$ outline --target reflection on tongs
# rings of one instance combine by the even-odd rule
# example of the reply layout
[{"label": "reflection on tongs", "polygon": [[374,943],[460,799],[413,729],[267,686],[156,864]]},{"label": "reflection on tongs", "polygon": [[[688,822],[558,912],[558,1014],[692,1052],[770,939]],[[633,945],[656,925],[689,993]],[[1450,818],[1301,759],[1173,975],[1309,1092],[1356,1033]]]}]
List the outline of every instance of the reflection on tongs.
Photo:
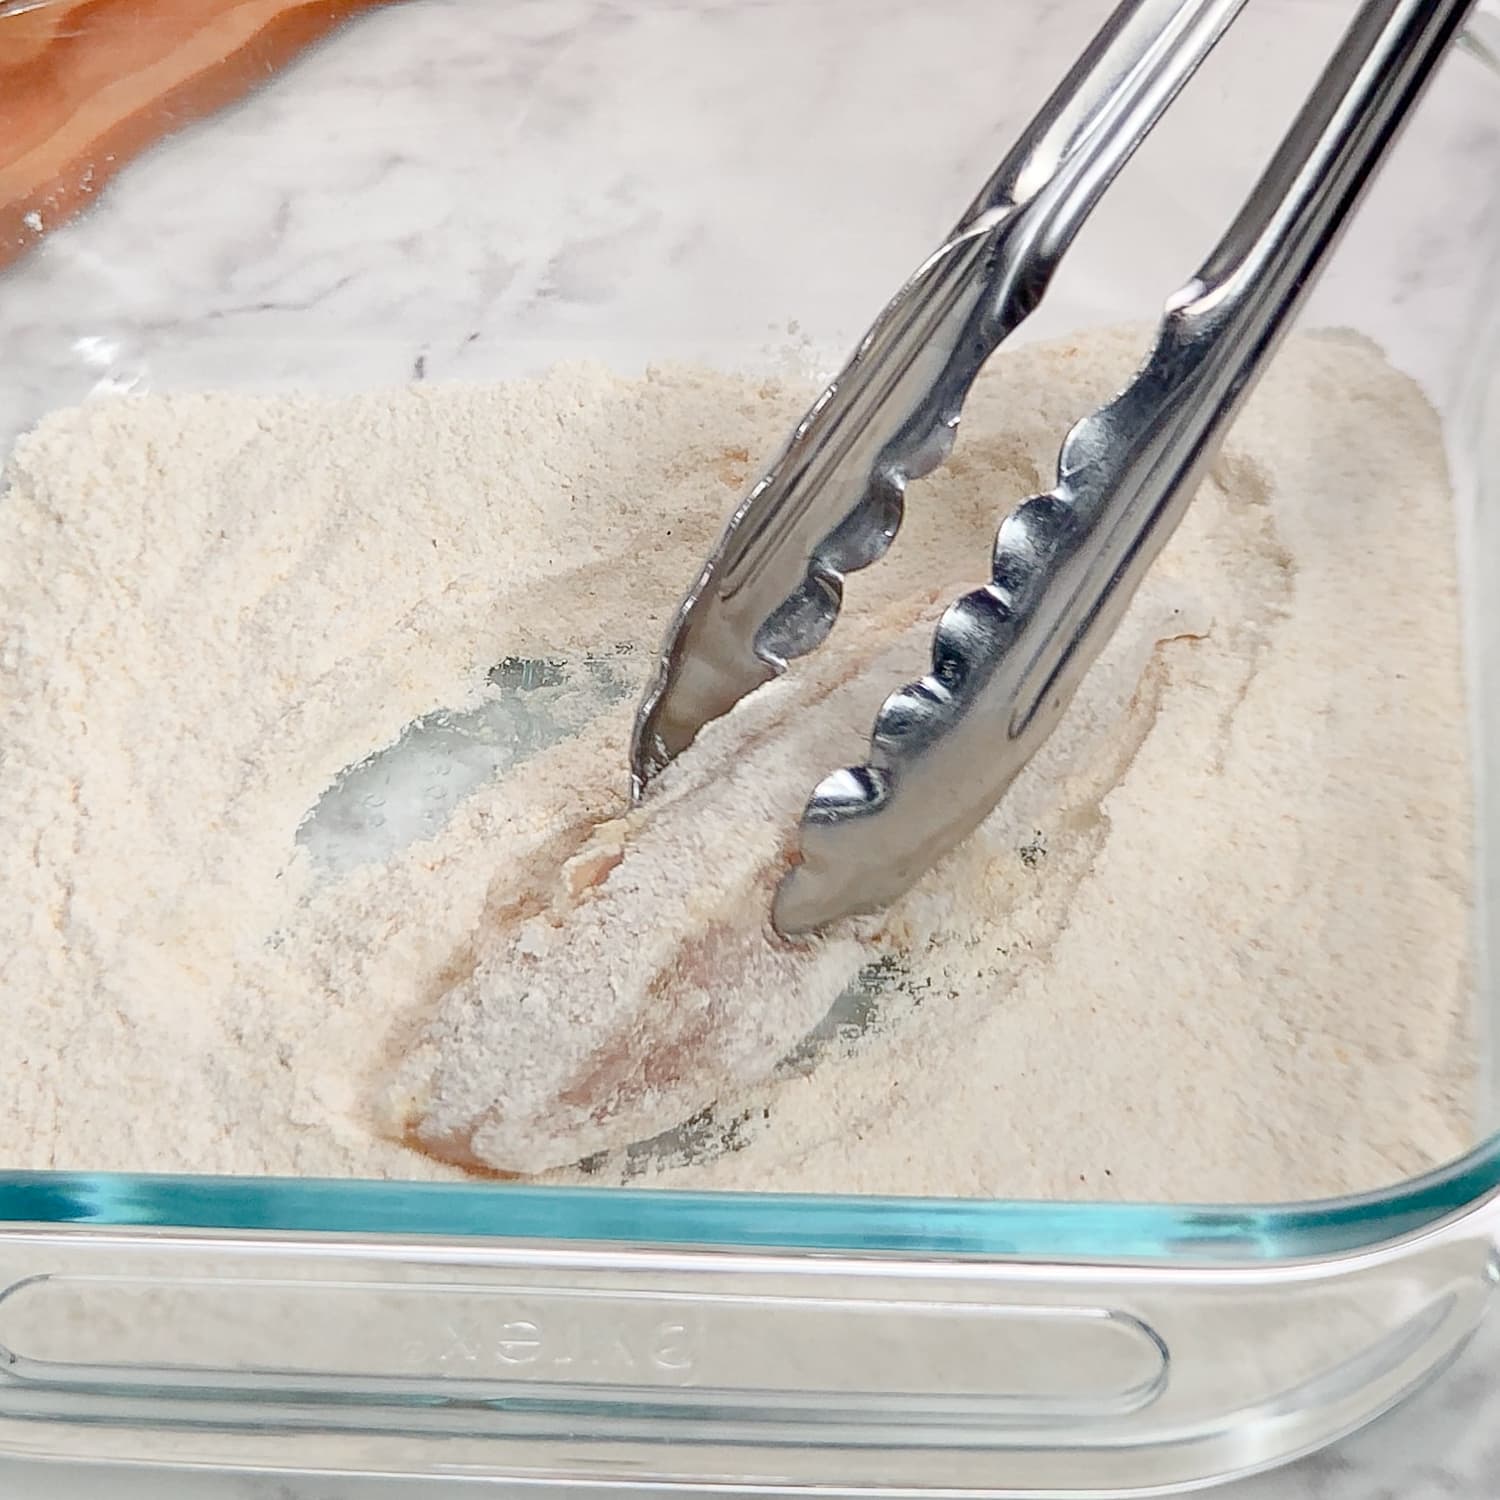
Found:
[{"label": "reflection on tongs", "polygon": [[[867,762],[834,771],[813,790],[800,825],[800,856],[775,894],[774,924],[789,936],[889,903],[983,820],[1052,729],[1183,513],[1209,461],[1474,2],[1470,0],[1367,0],[1238,216],[1196,275],[1169,300],[1152,352],[1123,394],[1076,425],[1062,444],[1055,488],[1021,502],[999,525],[989,584],[955,601],[937,628],[929,674],[893,693],[876,716]],[[879,560],[899,530],[905,486],[946,459],[967,391],[991,352],[1037,307],[1062,256],[1112,180],[1238,14],[1245,0],[1131,0],[1119,6],[946,240],[900,291],[733,516],[675,617],[636,722],[631,764],[637,797],[705,725],[827,638],[840,612],[843,575]]]}]

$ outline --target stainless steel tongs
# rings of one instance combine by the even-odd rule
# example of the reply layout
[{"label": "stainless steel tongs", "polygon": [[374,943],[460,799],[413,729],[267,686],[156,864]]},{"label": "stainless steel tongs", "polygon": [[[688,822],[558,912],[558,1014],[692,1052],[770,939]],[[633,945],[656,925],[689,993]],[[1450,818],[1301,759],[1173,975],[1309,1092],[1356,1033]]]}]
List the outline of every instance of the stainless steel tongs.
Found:
[{"label": "stainless steel tongs", "polygon": [[[1475,0],[1366,0],[1247,202],[1196,276],[1170,298],[1150,356],[1123,394],[1073,427],[1061,447],[1056,488],[1022,502],[999,526],[990,584],[955,601],[937,626],[931,673],[895,692],[877,713],[867,763],[835,771],[814,789],[800,823],[800,859],[782,880],[772,909],[776,928],[791,935],[888,904],[984,819],[1053,728],[1182,515],[1218,444]],[[991,352],[1038,306],[1059,261],[1112,180],[1241,10],[1246,0],[1126,0],[1117,9],[948,237],[898,294],[735,512],[676,615],[636,721],[631,761],[636,795],[715,718],[826,639],[840,610],[843,574],[877,562],[900,528],[905,486],[946,459],[967,391]]]}]

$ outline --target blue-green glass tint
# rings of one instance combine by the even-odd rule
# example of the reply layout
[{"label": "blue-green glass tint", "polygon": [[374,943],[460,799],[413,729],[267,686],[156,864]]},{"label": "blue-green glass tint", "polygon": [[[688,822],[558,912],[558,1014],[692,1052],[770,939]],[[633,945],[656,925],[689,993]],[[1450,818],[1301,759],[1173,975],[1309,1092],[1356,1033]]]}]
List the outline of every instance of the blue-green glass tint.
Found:
[{"label": "blue-green glass tint", "polygon": [[113,1228],[205,1229],[286,1234],[397,1235],[814,1251],[963,1254],[1051,1260],[1254,1261],[1312,1258],[1350,1252],[1423,1229],[1500,1187],[1500,1133],[1458,1161],[1392,1190],[1294,1205],[1228,1207],[942,1200],[440,1184],[34,1172],[0,1174],[0,1223]]}]

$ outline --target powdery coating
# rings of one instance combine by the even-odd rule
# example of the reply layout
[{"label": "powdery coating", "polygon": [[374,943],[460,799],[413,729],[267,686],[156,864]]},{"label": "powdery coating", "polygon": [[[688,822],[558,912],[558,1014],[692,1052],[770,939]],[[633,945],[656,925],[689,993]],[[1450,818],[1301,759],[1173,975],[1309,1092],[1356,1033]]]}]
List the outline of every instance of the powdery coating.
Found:
[{"label": "powdery coating", "polygon": [[[1203,639],[1165,640],[1153,656],[1128,714],[1096,723],[1082,774],[1029,782],[960,853],[966,867],[916,893],[903,915],[927,940],[884,1005],[880,1035],[853,1042],[842,1060],[719,1101],[739,1149],[695,1167],[649,1162],[652,1185],[954,1195],[1270,1201],[1399,1181],[1470,1146],[1476,1049],[1470,1005],[1470,803],[1451,530],[1437,422],[1409,385],[1356,342],[1318,340],[1288,346],[1149,584],[1134,617],[1171,587],[1196,586],[1211,616]],[[1082,693],[1062,732],[1089,738],[1079,715],[1097,684]],[[612,1159],[592,1181],[626,1176],[626,1162]]]},{"label": "powdery coating", "polygon": [[[512,874],[511,895],[482,936],[473,971],[444,998],[437,1017],[399,1067],[391,1115],[418,1145],[445,1160],[515,1174],[534,1173],[666,1132],[736,1086],[762,1083],[818,1024],[871,953],[901,953],[938,941],[947,891],[984,874],[962,853],[931,874],[920,894],[873,918],[838,924],[824,935],[789,942],[776,936],[767,918],[808,788],[832,765],[857,759],[867,747],[871,707],[926,666],[936,621],[957,584],[844,626],[798,675],[775,682],[703,732],[693,749],[664,773],[645,807],[547,850],[542,861]],[[1082,778],[1084,800],[1099,800],[1088,782],[1093,759],[1118,760],[1100,730],[1129,730],[1141,674],[1155,649],[1206,628],[1198,602],[1167,587],[1130,621],[1095,670],[1067,729],[1053,738],[992,820],[989,840],[1010,848],[1027,839],[1026,815],[1040,797],[1055,810]]]},{"label": "powdery coating", "polygon": [[[17,1167],[460,1176],[386,1133],[443,1062],[447,1088],[486,1088],[521,1056],[440,1054],[445,1019],[466,992],[501,1025],[507,985],[465,989],[511,940],[518,894],[550,907],[560,886],[589,906],[625,805],[629,699],[474,793],[432,839],[338,878],[316,870],[293,835],[330,781],[424,713],[486,702],[485,671],[501,657],[621,650],[637,685],[686,579],[748,475],[805,406],[807,391],[679,370],[635,382],[577,368],[500,389],[424,388],[350,400],[117,400],[54,416],[17,450],[0,514],[0,1001],[18,1085],[0,1105],[0,1152]],[[1223,1199],[1291,1197],[1377,1186],[1451,1154],[1469,1140],[1468,789],[1450,517],[1436,421],[1414,388],[1357,341],[1320,339],[1287,347],[1146,590],[1105,671],[1094,674],[1048,755],[969,844],[890,914],[874,956],[896,971],[869,1033],[719,1101],[740,1151],[648,1166],[656,1181],[771,1188]],[[841,639],[884,606],[947,581],[979,582],[1000,508],[1043,484],[1066,424],[1115,390],[1141,352],[1128,332],[1004,356],[980,382],[950,465],[913,488],[906,526],[887,562],[852,579]],[[795,810],[811,784],[790,761],[763,795]],[[870,680],[843,700],[862,735],[885,684]],[[642,1165],[616,1152],[589,1179],[615,1181]],[[828,975],[792,999],[816,1012]],[[775,693],[807,691],[809,662]]]},{"label": "powdery coating", "polygon": [[419,388],[349,400],[115,399],[52,416],[16,449],[0,514],[0,955],[0,1004],[17,1085],[0,1105],[0,1156],[22,1167],[436,1175],[437,1167],[369,1128],[363,1077],[406,1012],[440,989],[478,927],[495,873],[573,821],[623,807],[627,707],[548,760],[548,782],[527,765],[463,805],[440,840],[337,880],[320,879],[294,834],[339,771],[393,740],[416,715],[485,701],[487,669],[500,659],[656,638],[681,589],[682,558],[661,545],[701,550],[745,479],[747,449],[775,442],[803,393],[679,372],[631,384],[594,368],[570,368],[535,383],[489,389]]},{"label": "powdery coating", "polygon": [[[501,909],[481,939],[473,971],[445,997],[438,1015],[400,1067],[393,1114],[417,1144],[444,1159],[520,1175],[572,1163],[592,1152],[649,1138],[680,1123],[736,1084],[759,1082],[820,1021],[860,966],[863,948],[852,930],[792,943],[777,937],[767,919],[775,884],[784,871],[805,792],[833,756],[859,753],[872,705],[909,675],[936,618],[936,595],[889,612],[879,625],[859,621],[803,673],[758,695],[656,787],[648,807],[584,831],[511,875]],[[924,620],[893,653],[879,649],[915,618]]]}]

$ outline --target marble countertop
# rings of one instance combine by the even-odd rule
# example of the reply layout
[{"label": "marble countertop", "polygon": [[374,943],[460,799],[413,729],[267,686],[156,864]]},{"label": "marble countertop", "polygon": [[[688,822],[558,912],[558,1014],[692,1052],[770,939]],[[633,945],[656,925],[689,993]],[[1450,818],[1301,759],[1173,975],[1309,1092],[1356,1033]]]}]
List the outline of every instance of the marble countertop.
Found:
[{"label": "marble countertop", "polygon": [[[892,290],[938,242],[1110,7],[1107,0],[1068,0],[1016,9],[967,0],[917,8],[898,0],[824,0],[788,21],[790,0],[507,0],[411,0],[360,18],[243,103],[179,133],[122,172],[83,220],[64,227],[0,280],[0,449],[47,410],[99,391],[207,387],[352,389],[406,380],[498,377],[580,355],[628,367],[675,357],[832,369]],[[1350,0],[1257,0],[1143,148],[1087,226],[1023,338],[1112,321],[1152,322],[1228,222],[1348,16]],[[1383,175],[1306,316],[1370,332],[1447,403],[1462,379],[1472,307],[1489,269],[1481,246],[1495,211],[1493,78],[1466,56],[1451,60]]]},{"label": "marble countertop", "polygon": [[[924,8],[893,0],[826,0],[789,20],[791,0],[514,0],[416,0],[361,19],[241,105],[183,131],[121,174],[87,217],[58,231],[0,281],[0,450],[48,409],[106,392],[208,388],[348,390],[410,380],[491,378],[586,354],[625,367],[675,356],[823,371],[851,344],[886,295],[941,235],[1108,7],[1104,0],[1062,0],[1025,7],[961,0]],[[1350,7],[1344,0],[1260,0],[1091,223],[1029,336],[1107,321],[1150,320],[1225,224]],[[1471,325],[1500,219],[1500,123],[1494,82],[1472,58],[1455,59],[1392,162],[1308,316],[1369,331],[1449,409],[1461,401]],[[1500,1325],[1490,1322],[1453,1369],[1396,1413],[1320,1456],[1217,1492],[1235,1500],[1489,1500],[1500,1491]],[[63,1500],[106,1492],[115,1500],[436,1500],[475,1492],[469,1483],[162,1477],[0,1463],[0,1492]]]}]

